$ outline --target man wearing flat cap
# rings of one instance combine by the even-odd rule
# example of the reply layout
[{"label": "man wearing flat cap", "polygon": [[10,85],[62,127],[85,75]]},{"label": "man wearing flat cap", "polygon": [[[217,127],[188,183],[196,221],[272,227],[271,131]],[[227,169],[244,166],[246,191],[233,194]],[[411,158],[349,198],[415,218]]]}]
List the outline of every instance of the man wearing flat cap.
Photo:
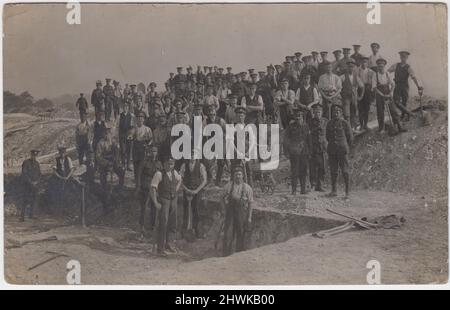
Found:
[{"label": "man wearing flat cap", "polygon": [[332,72],[332,64],[330,63],[325,64],[326,73],[320,76],[318,84],[318,88],[323,99],[322,103],[323,105],[323,116],[328,119],[331,119],[331,115],[330,108],[335,101],[339,99],[342,86],[342,81],[339,76],[338,76]]},{"label": "man wearing flat cap", "polygon": [[24,191],[23,195],[24,199],[24,202],[22,206],[20,217],[20,221],[24,221],[27,211],[27,206],[30,206],[28,210],[28,215],[31,219],[34,215],[34,212],[36,208],[38,203],[39,184],[41,177],[40,163],[37,160],[37,156],[40,150],[32,149],[30,152],[30,158],[25,160],[22,164],[21,176],[24,186]]},{"label": "man wearing flat cap", "polygon": [[250,230],[254,200],[252,187],[244,181],[244,167],[240,166],[235,166],[232,171],[232,180],[225,186],[222,201],[224,208],[225,218],[224,225],[223,248],[222,247],[223,256],[227,256],[237,252],[243,251],[247,249],[246,240],[248,240],[247,234]]},{"label": "man wearing flat cap", "polygon": [[292,195],[296,195],[298,180],[300,178],[301,194],[306,194],[306,179],[308,168],[311,145],[311,138],[309,133],[309,129],[304,119],[304,109],[296,106],[293,110],[293,120],[289,125],[284,135],[284,147],[290,160],[291,176]]},{"label": "man wearing flat cap", "polygon": [[145,112],[141,112],[136,115],[136,126],[130,130],[128,136],[128,140],[131,140],[133,143],[132,154],[134,175],[135,177],[135,182],[137,182],[137,169],[140,164],[143,159],[144,161],[145,153],[145,146],[151,143],[153,138],[152,129],[144,125],[145,117]]},{"label": "man wearing flat cap", "polygon": [[316,51],[312,51],[311,54],[312,58],[311,63],[313,67],[315,67],[316,70],[318,70],[319,64],[320,63],[319,58],[319,53]]},{"label": "man wearing flat cap", "polygon": [[[409,78],[411,78],[416,86],[420,97],[423,93],[423,87],[420,85],[412,68],[407,62],[410,54],[408,51],[400,51],[399,54],[400,58],[400,62],[392,65],[388,70],[389,73],[394,73],[394,78],[395,86],[393,96],[394,101],[397,106],[402,105],[406,109],[409,97]],[[401,118],[409,121],[409,115],[402,110]]]},{"label": "man wearing flat cap", "polygon": [[105,111],[105,102],[104,104],[105,96],[102,87],[102,83],[99,79],[96,83],[96,88],[92,91],[91,98],[91,103],[94,107],[95,113],[99,112],[100,111]]},{"label": "man wearing flat cap", "polygon": [[385,128],[384,117],[385,119],[385,113],[386,105],[389,110],[390,116],[392,120],[393,125],[398,127],[398,132],[405,132],[406,130],[401,125],[399,117],[398,108],[405,110],[405,113],[411,113],[402,106],[396,106],[393,100],[394,83],[385,68],[387,62],[384,58],[379,58],[376,63],[377,63],[377,71],[372,79],[372,88],[375,94],[377,111],[377,116],[379,127],[379,132],[384,132]]},{"label": "man wearing flat cap", "polygon": [[337,180],[339,169],[340,169],[343,176],[345,187],[345,196],[347,199],[349,195],[350,177],[350,172],[348,154],[353,141],[353,134],[350,125],[342,116],[342,106],[338,104],[333,104],[332,109],[333,118],[327,123],[326,132],[326,137],[328,144],[327,148],[330,171],[332,188],[328,196],[333,197],[337,196]]},{"label": "man wearing flat cap", "polygon": [[355,62],[357,67],[359,67],[361,64],[363,55],[360,52],[361,45],[357,44],[355,44],[353,45],[353,49],[354,53],[349,57],[352,58]]}]

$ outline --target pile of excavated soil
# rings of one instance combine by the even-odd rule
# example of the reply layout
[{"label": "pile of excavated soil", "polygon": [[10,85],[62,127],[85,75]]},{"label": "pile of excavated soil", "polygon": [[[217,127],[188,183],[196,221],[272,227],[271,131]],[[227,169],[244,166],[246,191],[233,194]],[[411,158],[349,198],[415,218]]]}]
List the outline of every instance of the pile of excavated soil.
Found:
[{"label": "pile of excavated soil", "polygon": [[23,159],[28,157],[31,149],[38,149],[42,151],[40,155],[44,155],[56,151],[59,144],[63,143],[69,147],[75,145],[75,127],[78,122],[77,119],[57,119],[40,120],[39,118],[24,114],[4,114],[5,131],[4,136],[4,154],[5,158]]},{"label": "pile of excavated soil", "polygon": [[413,119],[405,124],[408,132],[395,136],[381,135],[374,131],[358,138],[352,151],[351,159],[353,187],[361,189],[380,190],[399,192],[419,193],[424,195],[447,196],[447,175],[448,125],[447,112],[431,111],[432,120],[431,125],[425,127],[421,125],[420,119]]}]

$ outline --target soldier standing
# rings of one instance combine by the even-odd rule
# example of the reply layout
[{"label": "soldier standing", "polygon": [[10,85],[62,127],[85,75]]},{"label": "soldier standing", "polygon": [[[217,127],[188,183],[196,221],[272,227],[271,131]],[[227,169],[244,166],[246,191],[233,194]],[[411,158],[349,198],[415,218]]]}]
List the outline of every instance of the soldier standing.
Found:
[{"label": "soldier standing", "polygon": [[122,157],[122,161],[128,171],[131,171],[130,165],[132,146],[132,141],[127,138],[130,132],[135,125],[135,116],[130,110],[129,105],[124,105],[123,110],[120,115],[119,120],[119,139],[120,153]]},{"label": "soldier standing", "polygon": [[233,176],[231,181],[225,186],[224,191],[225,194],[222,199],[225,217],[224,224],[223,251],[223,256],[227,256],[237,252],[244,251],[247,246],[245,241],[247,240],[246,234],[250,229],[252,218],[252,213],[254,201],[253,192],[251,186],[244,182],[244,168],[241,166],[236,166],[233,170]]},{"label": "soldier standing", "polygon": [[145,149],[145,158],[138,167],[136,189],[136,194],[140,196],[141,203],[140,218],[140,226],[142,234],[146,233],[145,232],[145,216],[146,210],[149,206],[150,212],[150,230],[152,230],[155,224],[156,209],[154,204],[151,198],[151,182],[153,177],[157,171],[162,171],[162,165],[158,158],[158,147],[155,145],[148,145]]},{"label": "soldier standing", "polygon": [[[418,90],[419,96],[421,96],[423,92],[423,87],[419,85],[419,83],[412,68],[407,62],[408,58],[410,54],[408,51],[399,51],[400,58],[400,62],[392,65],[388,70],[391,74],[393,71],[395,75],[394,78],[395,86],[393,96],[394,103],[398,106],[402,106],[406,108],[409,96],[409,76],[413,80]],[[409,114],[402,110],[401,118],[409,121]]]},{"label": "soldier standing", "polygon": [[[184,221],[183,229],[185,234],[189,228],[189,221],[191,221],[192,227],[197,238],[202,238],[203,236],[199,226],[199,210],[201,199],[201,194],[203,189],[207,183],[207,173],[205,167],[198,158],[200,154],[197,154],[196,149],[193,149],[191,158],[183,163],[180,169],[180,174],[183,180],[183,191],[184,189],[183,202],[184,209],[183,216],[183,223]],[[189,219],[189,214],[193,215],[191,219]],[[191,210],[187,210],[190,206]]]},{"label": "soldier standing", "polygon": [[87,112],[80,114],[81,121],[80,122],[76,127],[76,134],[75,132],[76,140],[76,148],[77,146],[79,164],[81,165],[84,163],[84,159],[90,147],[89,143],[90,125],[88,120],[87,119]]},{"label": "soldier standing", "polygon": [[125,172],[122,166],[120,159],[120,153],[119,146],[113,140],[111,130],[111,126],[107,123],[105,127],[105,133],[104,137],[100,140],[98,144],[95,152],[95,156],[100,176],[100,182],[103,193],[103,203],[104,211],[107,212],[108,208],[111,201],[112,184],[108,184],[108,177],[110,173],[114,172],[118,176],[119,180],[119,187],[122,189],[124,185]]},{"label": "soldier standing", "polygon": [[80,97],[77,99],[76,106],[79,110],[80,118],[81,119],[82,114],[87,114],[88,108],[88,103],[83,93],[80,93]]},{"label": "soldier standing", "polygon": [[324,180],[325,172],[325,153],[327,148],[326,133],[326,128],[328,120],[322,117],[322,108],[319,103],[312,106],[313,113],[312,114],[312,118],[309,124],[311,139],[311,146],[310,175],[310,179],[311,189],[315,185],[315,190],[321,192],[323,191],[322,184]]},{"label": "soldier standing", "polygon": [[326,196],[333,197],[337,196],[337,190],[336,185],[338,174],[338,170],[340,169],[344,179],[345,189],[345,197],[348,198],[349,194],[350,178],[348,154],[353,141],[353,134],[350,125],[342,116],[342,107],[336,103],[332,107],[333,118],[328,123],[326,129],[326,137],[328,144],[327,149],[329,162],[332,187],[331,192]]},{"label": "soldier standing", "polygon": [[290,159],[291,169],[291,175],[292,195],[296,195],[297,181],[300,178],[301,194],[306,194],[306,178],[308,169],[311,145],[311,140],[309,132],[309,129],[304,120],[304,116],[303,109],[297,108],[293,109],[294,120],[289,125],[284,136],[284,146]]},{"label": "soldier standing", "polygon": [[151,182],[151,196],[157,210],[158,223],[157,232],[157,255],[166,256],[168,252],[176,253],[176,247],[171,243],[172,237],[176,236],[177,226],[177,208],[178,192],[182,182],[181,175],[174,169],[175,163],[172,158],[166,158],[163,164],[163,170],[155,173]]},{"label": "soldier standing", "polygon": [[24,183],[24,196],[25,200],[21,210],[20,221],[24,222],[27,209],[27,205],[30,205],[28,216],[32,219],[34,210],[37,206],[38,200],[38,188],[41,176],[40,164],[37,160],[38,150],[33,149],[30,153],[30,158],[25,160],[22,165],[22,170],[21,177]]},{"label": "soldier standing", "polygon": [[91,96],[91,103],[94,107],[95,112],[96,114],[101,111],[105,111],[105,104],[104,99],[105,101],[105,96],[102,89],[102,83],[99,79],[96,83],[96,89],[93,90]]},{"label": "soldier standing", "polygon": [[114,120],[116,120],[118,116],[119,117],[121,109],[123,108],[123,98],[122,89],[119,82],[115,80],[113,81],[114,89],[114,97],[113,104]]},{"label": "soldier standing", "polygon": [[110,85],[111,80],[110,78],[106,78],[106,84],[103,88],[103,90],[105,101],[105,118],[108,123],[110,121],[114,103],[114,89],[112,85]]}]

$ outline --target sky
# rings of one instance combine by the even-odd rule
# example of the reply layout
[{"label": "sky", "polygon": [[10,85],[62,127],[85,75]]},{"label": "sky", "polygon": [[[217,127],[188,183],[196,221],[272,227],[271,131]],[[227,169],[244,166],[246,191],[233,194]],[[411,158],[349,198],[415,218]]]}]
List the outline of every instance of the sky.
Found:
[{"label": "sky", "polygon": [[369,25],[366,20],[368,10],[365,3],[355,4],[182,4],[81,4],[81,25],[70,25],[66,23],[67,8],[65,4],[39,4],[5,5],[4,10],[4,89],[19,93],[27,89],[35,98],[50,98],[65,94],[90,93],[95,86],[95,80],[109,78],[120,80],[122,84],[156,81],[160,90],[171,72],[176,72],[176,66],[218,65],[224,67],[231,65],[234,73],[252,68],[263,71],[268,64],[281,63],[286,55],[299,51],[305,54],[314,50],[331,52],[337,49],[361,43],[363,54],[370,55],[370,42],[380,42],[382,54],[390,65],[398,60],[398,50],[411,51],[410,62],[425,89],[425,93],[439,98],[447,98],[447,8],[441,4],[381,4],[381,24]]}]

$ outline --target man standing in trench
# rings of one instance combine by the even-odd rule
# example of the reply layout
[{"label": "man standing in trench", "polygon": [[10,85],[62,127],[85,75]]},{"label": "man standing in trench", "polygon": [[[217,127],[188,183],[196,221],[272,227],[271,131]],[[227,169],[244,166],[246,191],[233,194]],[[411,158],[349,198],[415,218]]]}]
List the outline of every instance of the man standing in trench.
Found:
[{"label": "man standing in trench", "polygon": [[246,250],[246,234],[250,229],[252,218],[252,212],[254,200],[252,188],[244,182],[244,171],[242,166],[236,166],[233,171],[233,179],[225,186],[224,191],[225,194],[222,199],[224,205],[225,215],[223,245],[223,256],[227,256],[237,252]]},{"label": "man standing in trench", "polygon": [[151,183],[151,197],[157,210],[157,220],[158,224],[156,228],[157,232],[157,247],[156,251],[159,256],[167,256],[168,253],[177,253],[174,244],[171,244],[171,237],[176,236],[177,224],[177,209],[178,191],[182,182],[181,177],[175,169],[175,161],[171,158],[166,158],[164,162],[162,171],[157,171],[153,177]]},{"label": "man standing in trench", "polygon": [[201,199],[201,194],[203,189],[207,183],[207,172],[205,167],[199,158],[199,150],[193,148],[191,158],[183,163],[180,169],[180,173],[183,177],[183,187],[184,191],[183,204],[184,208],[183,217],[183,233],[186,238],[188,238],[189,228],[194,230],[196,238],[200,239],[204,237],[199,226],[199,210]]},{"label": "man standing in trench", "polygon": [[40,165],[37,160],[37,156],[40,151],[32,149],[30,153],[30,158],[25,160],[22,165],[22,172],[21,176],[23,180],[25,188],[24,194],[25,200],[21,211],[20,220],[22,223],[25,219],[26,211],[28,203],[30,205],[29,212],[29,217],[33,219],[33,212],[37,206],[38,200],[38,190],[39,182],[41,178],[41,174]]}]

